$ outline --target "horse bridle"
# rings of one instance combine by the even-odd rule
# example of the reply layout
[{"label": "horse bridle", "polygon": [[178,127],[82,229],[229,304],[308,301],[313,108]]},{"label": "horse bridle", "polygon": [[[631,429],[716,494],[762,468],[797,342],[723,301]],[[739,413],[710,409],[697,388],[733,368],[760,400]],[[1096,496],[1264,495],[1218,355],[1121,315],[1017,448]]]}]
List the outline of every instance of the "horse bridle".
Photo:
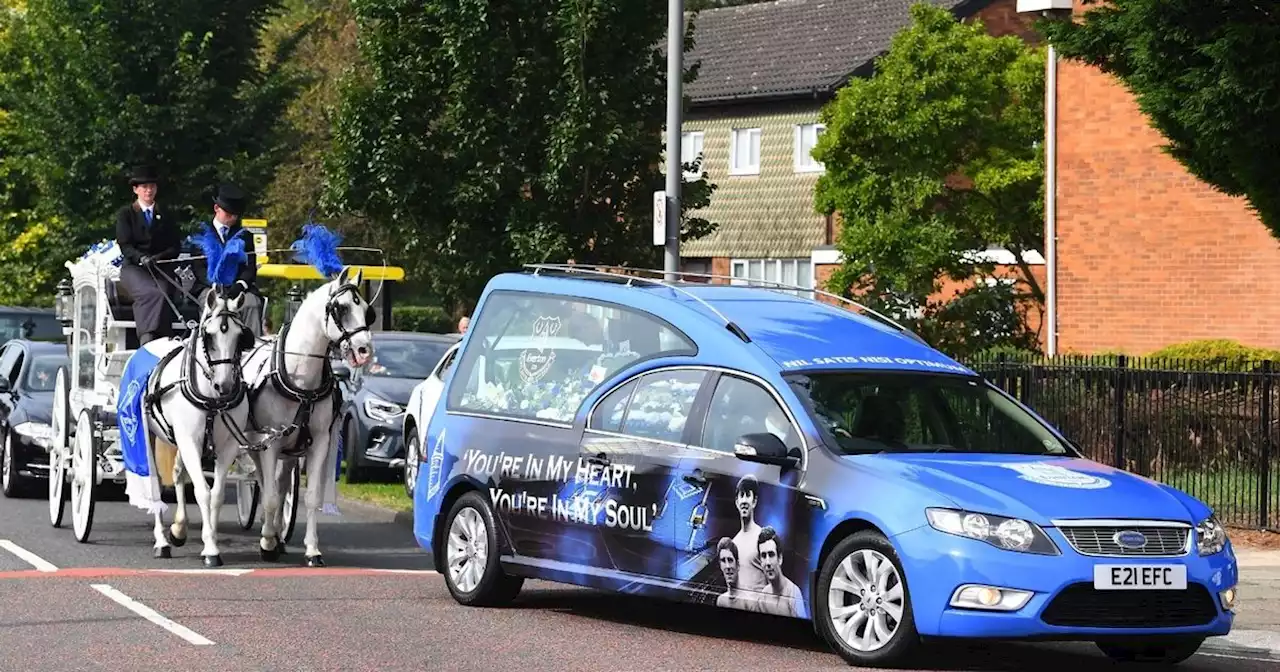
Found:
[{"label": "horse bridle", "polygon": [[[241,354],[255,343],[256,339],[245,323],[239,319],[237,313],[223,306],[217,313],[206,316],[192,335],[193,345],[189,350],[189,362],[198,368],[206,381],[213,382],[213,367],[229,365],[234,367],[234,382],[232,388],[219,397],[210,399],[200,398],[201,401],[213,407],[224,407],[242,395],[246,386],[241,365]],[[240,328],[241,334],[230,357],[219,359],[210,359],[209,334],[205,333],[205,326],[216,319],[221,319],[220,331],[225,333],[232,322]],[[204,354],[204,359],[195,356],[195,337],[198,332]]]},{"label": "horse bridle", "polygon": [[340,315],[337,300],[343,294],[350,293],[355,297],[361,298],[358,287],[354,283],[345,282],[330,293],[326,302],[325,309],[325,321],[334,323],[341,336],[333,342],[343,353],[349,349],[351,339],[363,332],[371,332],[370,325],[376,320],[376,311],[372,304],[367,304],[365,311],[365,324],[353,330],[347,330]]}]

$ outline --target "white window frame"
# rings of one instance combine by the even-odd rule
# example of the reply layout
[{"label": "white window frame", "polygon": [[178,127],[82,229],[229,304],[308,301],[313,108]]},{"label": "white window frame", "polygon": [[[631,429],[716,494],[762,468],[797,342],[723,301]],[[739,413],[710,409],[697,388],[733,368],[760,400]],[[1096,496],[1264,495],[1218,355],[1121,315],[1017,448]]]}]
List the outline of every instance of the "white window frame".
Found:
[{"label": "white window frame", "polygon": [[[758,127],[733,128],[730,133],[729,170],[729,175],[756,175],[760,173],[761,162],[762,128]],[[739,165],[737,155],[739,134],[746,134],[754,146],[756,160],[754,164]]]},{"label": "white window frame", "polygon": [[[744,285],[751,281],[750,273],[753,265],[758,265],[761,277],[754,279],[759,282],[775,282],[785,284],[792,284],[811,290],[815,289],[815,267],[810,257],[798,257],[794,258],[733,258],[730,262],[731,285]],[[804,278],[800,277],[799,264],[804,263],[808,268],[804,271]],[[806,295],[810,298],[816,296],[811,292],[792,292],[793,294]],[[792,283],[788,277],[788,265],[792,268],[791,272],[796,279]],[[774,280],[770,278],[770,269],[773,273]]]},{"label": "white window frame", "polygon": [[[689,131],[682,133],[681,146],[681,163],[691,163],[700,157],[704,157],[704,144],[705,136],[703,131]],[[684,180],[691,182],[701,178],[701,172],[683,171]],[[691,151],[696,142],[697,152]],[[705,162],[701,167],[702,171],[706,170]]]},{"label": "white window frame", "polygon": [[[825,124],[819,123],[809,123],[794,125],[793,161],[795,173],[820,173],[825,171],[825,166],[812,157],[811,151],[816,145],[819,135],[827,130]],[[806,152],[804,148],[805,140],[804,136],[807,129],[813,129],[814,145]]]}]

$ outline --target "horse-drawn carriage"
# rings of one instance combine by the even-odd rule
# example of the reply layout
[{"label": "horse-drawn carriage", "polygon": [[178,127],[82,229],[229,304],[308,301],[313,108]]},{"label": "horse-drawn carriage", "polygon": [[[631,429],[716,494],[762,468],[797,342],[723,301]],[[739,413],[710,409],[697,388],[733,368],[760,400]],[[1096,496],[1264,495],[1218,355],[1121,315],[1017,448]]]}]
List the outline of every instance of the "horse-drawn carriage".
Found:
[{"label": "horse-drawn carriage", "polygon": [[[49,519],[54,528],[62,525],[68,500],[71,505],[72,525],[76,540],[86,543],[91,535],[95,506],[105,482],[123,486],[126,481],[125,461],[121,448],[118,408],[123,368],[139,346],[133,315],[133,302],[119,281],[122,256],[117,245],[109,240],[93,246],[77,260],[65,263],[70,275],[59,286],[56,313],[66,337],[70,367],[57,371],[51,420],[54,432],[49,459]],[[173,265],[172,275],[183,285],[171,302],[174,334],[187,336],[200,319],[200,307],[190,292],[194,286],[194,256],[184,252]],[[240,459],[227,477],[238,486],[254,478],[252,460]],[[286,533],[291,534],[296,511],[298,474],[293,474],[293,489],[286,491]],[[172,481],[173,446],[162,447],[162,482],[167,486],[182,487]],[[253,523],[253,512],[240,505],[242,529],[249,529]],[[210,457],[201,466],[207,478],[213,467]]]},{"label": "horse-drawn carriage", "polygon": [[[130,503],[156,515],[156,558],[170,558],[169,548],[186,543],[185,490],[182,480],[199,472],[204,478],[191,480],[204,522],[205,566],[221,565],[216,543],[216,524],[225,485],[235,485],[241,528],[250,529],[257,520],[258,503],[263,502],[261,551],[265,560],[277,559],[295,526],[304,465],[310,461],[323,466],[307,485],[307,565],[323,565],[317,546],[314,513],[321,509],[336,513],[336,450],[329,450],[339,393],[329,353],[336,349],[351,367],[363,366],[373,354],[369,330],[377,312],[361,295],[362,271],[340,264],[335,236],[320,227],[308,227],[309,234],[291,249],[319,271],[315,277],[329,280],[299,303],[276,337],[256,339],[240,318],[240,301],[234,292],[210,291],[199,301],[191,295],[195,255],[181,256],[169,273],[182,285],[171,302],[176,338],[153,341],[140,349],[129,301],[118,281],[122,255],[114,242],[104,241],[66,265],[71,278],[60,285],[57,312],[67,338],[70,366],[56,375],[49,485],[50,521],[60,527],[68,499],[77,540],[88,541],[100,486],[108,482],[125,483]],[[161,526],[160,484],[173,484],[178,504],[171,527]],[[139,466],[139,441],[146,450]]]}]

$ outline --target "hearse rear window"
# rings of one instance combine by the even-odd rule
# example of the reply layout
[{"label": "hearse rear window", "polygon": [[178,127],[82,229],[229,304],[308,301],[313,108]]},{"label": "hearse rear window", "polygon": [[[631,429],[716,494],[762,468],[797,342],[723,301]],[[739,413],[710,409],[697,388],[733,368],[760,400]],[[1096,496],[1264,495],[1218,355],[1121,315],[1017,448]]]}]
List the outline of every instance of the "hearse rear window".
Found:
[{"label": "hearse rear window", "polygon": [[478,318],[449,390],[448,407],[452,410],[571,423],[585,398],[604,381],[633,362],[658,356],[696,353],[696,347],[689,338],[660,319],[646,313],[586,299],[502,291],[491,295]]}]

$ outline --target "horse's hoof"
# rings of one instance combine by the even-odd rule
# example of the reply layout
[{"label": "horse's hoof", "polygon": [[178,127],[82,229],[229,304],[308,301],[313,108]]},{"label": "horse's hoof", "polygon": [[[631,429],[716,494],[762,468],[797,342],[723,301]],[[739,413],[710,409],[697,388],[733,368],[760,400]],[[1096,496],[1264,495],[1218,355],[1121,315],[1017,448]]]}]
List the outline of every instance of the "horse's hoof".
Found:
[{"label": "horse's hoof", "polygon": [[181,547],[185,545],[186,541],[186,537],[178,537],[174,535],[170,529],[165,529],[164,535],[169,544],[175,547]]},{"label": "horse's hoof", "polygon": [[325,565],[321,555],[316,555],[312,556],[306,556],[306,567],[324,567]]},{"label": "horse's hoof", "polygon": [[207,568],[212,568],[221,567],[223,564],[220,555],[211,555],[207,556],[203,556],[203,565]]},{"label": "horse's hoof", "polygon": [[167,547],[159,547],[154,549],[153,557],[157,559],[171,559],[171,551],[170,547],[166,546]]},{"label": "horse's hoof", "polygon": [[278,560],[281,554],[282,550],[278,545],[276,548],[268,550],[260,548],[260,555],[261,559],[267,562],[274,562]]}]

